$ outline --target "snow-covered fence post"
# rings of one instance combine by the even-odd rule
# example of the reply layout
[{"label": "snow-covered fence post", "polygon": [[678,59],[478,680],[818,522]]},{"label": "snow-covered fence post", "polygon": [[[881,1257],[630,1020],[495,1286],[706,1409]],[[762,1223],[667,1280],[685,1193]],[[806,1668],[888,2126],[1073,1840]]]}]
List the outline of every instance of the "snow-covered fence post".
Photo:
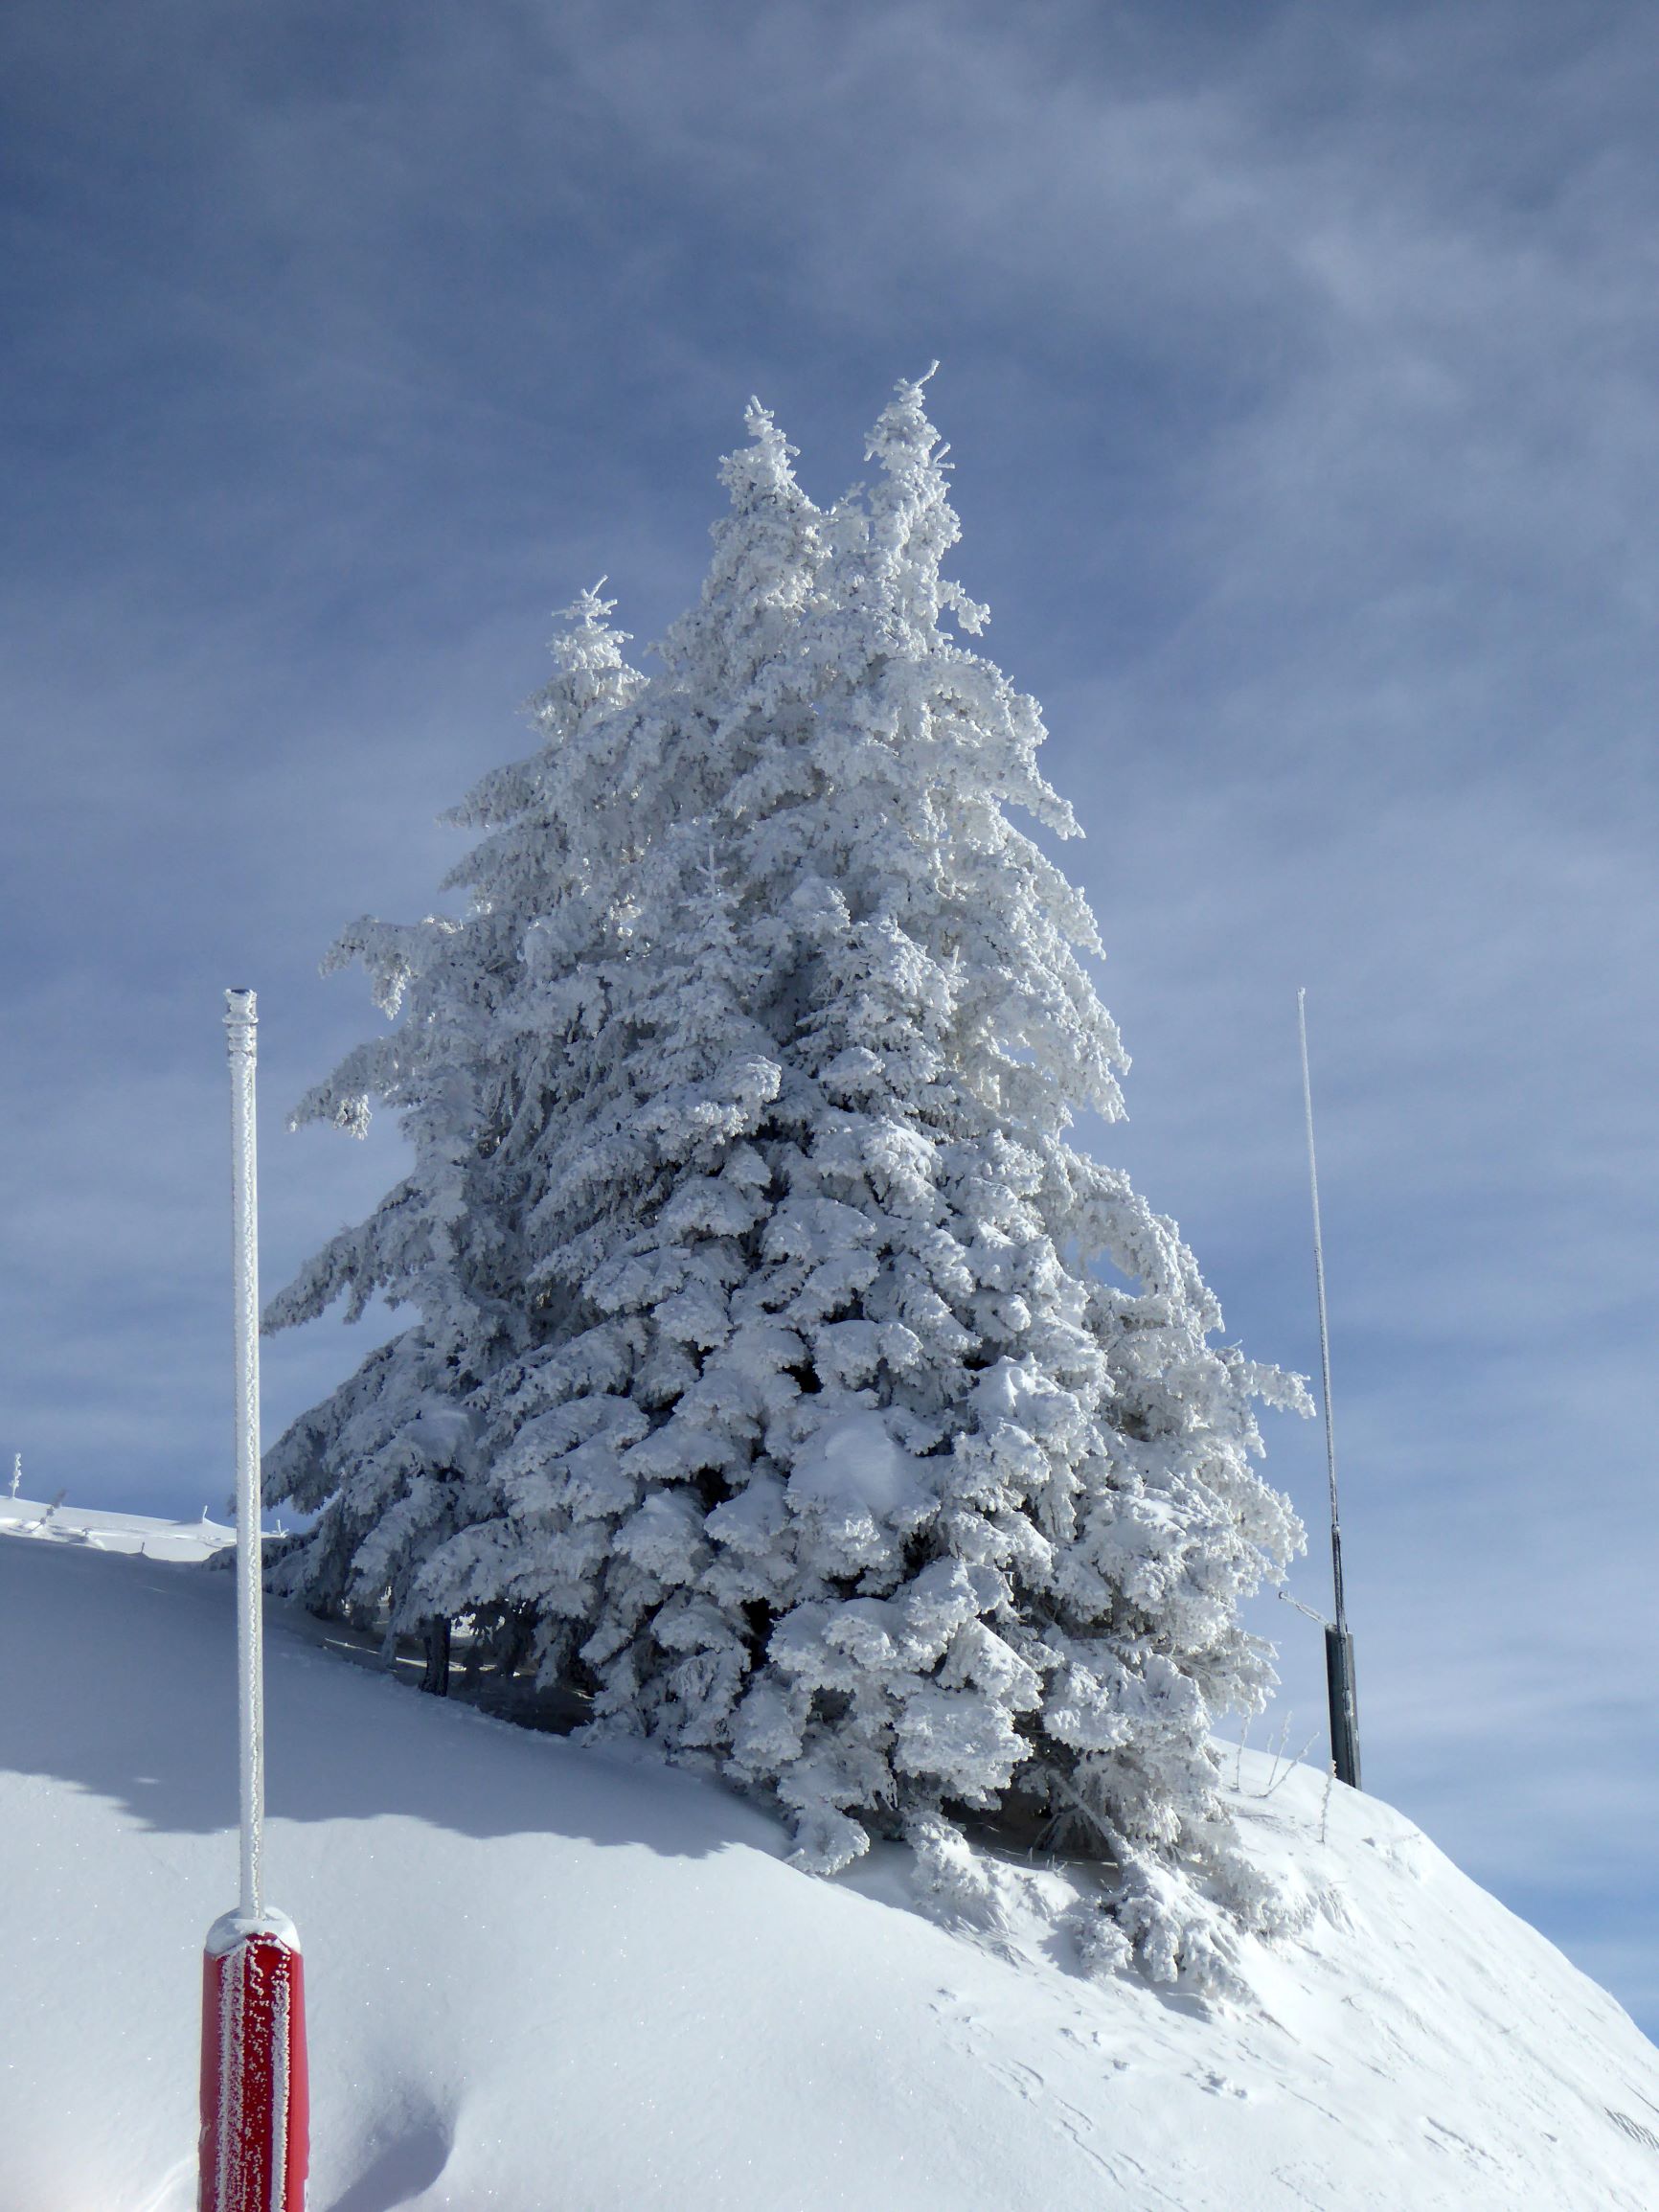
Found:
[{"label": "snow-covered fence post", "polygon": [[240,1888],[238,1906],[209,1929],[204,1964],[199,2212],[303,2212],[308,2154],[308,2121],[302,1958],[293,1924],[264,1902],[262,1879],[263,1758],[255,1073],[257,1013],[253,991],[229,991],[225,1014],[232,1081],[238,1560],[237,1604],[239,1772]]}]

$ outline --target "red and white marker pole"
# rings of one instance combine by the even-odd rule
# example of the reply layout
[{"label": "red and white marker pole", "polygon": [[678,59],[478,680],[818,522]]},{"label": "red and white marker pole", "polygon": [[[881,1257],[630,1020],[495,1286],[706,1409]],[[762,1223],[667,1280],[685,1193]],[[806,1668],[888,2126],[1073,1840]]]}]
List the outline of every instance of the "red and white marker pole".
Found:
[{"label": "red and white marker pole", "polygon": [[257,1013],[253,991],[229,991],[225,1014],[232,1081],[237,1447],[239,1722],[240,1764],[240,1888],[239,1904],[209,1930],[204,1960],[199,2212],[304,2212],[308,2156],[308,2112],[302,1955],[293,1924],[264,1902],[262,1883],[263,1756],[255,1081]]}]

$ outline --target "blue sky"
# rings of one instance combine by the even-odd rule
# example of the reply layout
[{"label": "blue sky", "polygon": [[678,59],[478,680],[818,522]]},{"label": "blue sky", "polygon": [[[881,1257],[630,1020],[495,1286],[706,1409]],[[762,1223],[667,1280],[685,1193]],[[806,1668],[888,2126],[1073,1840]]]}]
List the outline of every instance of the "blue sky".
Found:
[{"label": "blue sky", "polygon": [[[425,912],[456,843],[433,819],[485,767],[527,748],[519,703],[543,681],[549,612],[603,572],[642,643],[695,592],[726,451],[752,390],[776,409],[820,498],[862,473],[862,436],[895,379],[940,358],[934,411],[955,447],[963,582],[994,608],[989,649],[1049,711],[1049,768],[1089,831],[1069,857],[1102,919],[1105,993],[1134,1056],[1127,1124],[1101,1140],[1183,1226],[1250,1353],[1310,1371],[1316,1357],[1295,1052],[1295,988],[1308,987],[1327,1218],[1338,1418],[1368,1779],[1659,2029],[1654,1457],[1656,787],[1659,25],[1642,6],[1057,5],[294,5],[229,14],[199,0],[13,0],[1,30],[4,874],[0,1024],[0,1449],[23,1449],[30,1490],[148,1510],[218,1505],[230,1480],[223,985],[261,990],[266,1286],[376,1196],[398,1165],[396,1135],[283,1134],[284,1109],[375,1020],[359,979],[319,980],[317,959],[352,916]],[[270,1429],[356,1361],[356,1336],[326,1324],[267,1347]],[[1321,1726],[1317,1630],[1273,1605],[1293,1749]],[[1270,1465],[1318,1528],[1324,1471],[1315,1428],[1276,1419]],[[1317,1550],[1293,1586],[1324,1603]]]}]

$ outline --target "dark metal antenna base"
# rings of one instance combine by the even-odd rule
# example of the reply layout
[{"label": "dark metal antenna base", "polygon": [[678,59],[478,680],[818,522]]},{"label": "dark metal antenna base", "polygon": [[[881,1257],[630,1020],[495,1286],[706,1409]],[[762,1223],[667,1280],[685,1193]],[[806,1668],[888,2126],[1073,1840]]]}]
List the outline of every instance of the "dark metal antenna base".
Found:
[{"label": "dark metal antenna base", "polygon": [[1325,1630],[1330,1736],[1333,1767],[1338,1780],[1356,1790],[1361,1787],[1356,1692],[1352,1639],[1348,1628],[1327,1623]]}]

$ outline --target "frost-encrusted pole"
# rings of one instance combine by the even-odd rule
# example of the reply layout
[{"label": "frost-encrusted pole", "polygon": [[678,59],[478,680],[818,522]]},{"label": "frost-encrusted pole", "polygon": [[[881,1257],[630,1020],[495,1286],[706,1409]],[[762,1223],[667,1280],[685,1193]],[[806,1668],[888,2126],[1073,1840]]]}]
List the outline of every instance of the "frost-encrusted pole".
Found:
[{"label": "frost-encrusted pole", "polygon": [[255,1094],[257,1007],[252,990],[227,991],[225,1019],[231,1074],[235,1402],[237,1481],[237,1604],[240,1877],[239,1905],[209,1929],[204,1965],[198,2212],[303,2212],[308,2154],[308,2118],[302,1958],[294,1925],[265,1904],[262,1874],[263,1782],[262,1608],[259,1393],[259,1333]]},{"label": "frost-encrusted pole", "polygon": [[1330,1524],[1334,1617],[1325,1628],[1332,1764],[1338,1779],[1356,1789],[1360,1787],[1360,1756],[1352,1639],[1347,1624],[1333,1419],[1326,1287],[1306,1018],[1306,989],[1298,989],[1299,1030],[1312,1218]]},{"label": "frost-encrusted pole", "polygon": [[226,1024],[232,1088],[232,1150],[236,1487],[238,1563],[237,1600],[240,1846],[239,1914],[252,1923],[262,1909],[263,1727],[260,1453],[256,1087],[257,1001],[251,989],[226,991]]}]

